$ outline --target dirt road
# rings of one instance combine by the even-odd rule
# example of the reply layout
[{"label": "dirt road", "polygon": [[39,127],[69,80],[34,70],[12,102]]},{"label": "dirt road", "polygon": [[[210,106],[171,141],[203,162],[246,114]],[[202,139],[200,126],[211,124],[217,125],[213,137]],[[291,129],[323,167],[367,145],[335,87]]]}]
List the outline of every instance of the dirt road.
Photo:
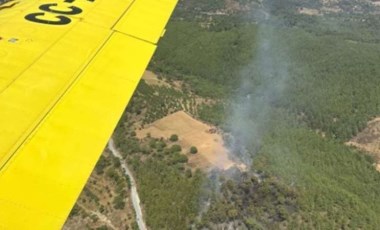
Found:
[{"label": "dirt road", "polygon": [[146,225],[143,218],[142,209],[141,209],[139,196],[137,192],[136,183],[134,178],[131,172],[126,164],[122,158],[121,154],[119,153],[114,144],[114,142],[112,138],[109,141],[108,145],[108,149],[111,151],[114,156],[120,159],[121,165],[126,175],[129,176],[131,185],[131,196],[132,202],[136,215],[136,219],[138,226],[140,230],[147,230]]}]

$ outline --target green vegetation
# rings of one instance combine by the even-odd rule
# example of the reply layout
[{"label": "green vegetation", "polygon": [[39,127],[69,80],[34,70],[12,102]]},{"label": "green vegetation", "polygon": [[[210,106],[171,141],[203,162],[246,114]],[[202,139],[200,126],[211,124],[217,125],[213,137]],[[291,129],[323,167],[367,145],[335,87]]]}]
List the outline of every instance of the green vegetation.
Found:
[{"label": "green vegetation", "polygon": [[374,170],[372,159],[333,140],[323,139],[317,134],[304,126],[295,126],[289,125],[288,121],[277,120],[272,124],[275,128],[266,135],[264,144],[255,159],[254,165],[255,169],[264,171],[281,178],[287,184],[295,186],[300,194],[298,198],[299,210],[297,214],[290,217],[288,223],[294,227],[300,217],[305,221],[302,225],[309,228],[318,228],[325,229],[338,228],[367,229],[376,228],[380,220],[379,215],[380,207],[376,201],[380,196],[378,185],[380,181],[380,174]]},{"label": "green vegetation", "polygon": [[95,167],[95,170],[98,175],[100,175],[104,173],[104,169],[112,163],[110,162],[108,162],[106,158],[102,155],[101,155]]},{"label": "green vegetation", "polygon": [[[340,139],[345,140],[355,134],[364,127],[368,119],[380,113],[380,88],[375,86],[380,84],[378,76],[380,72],[380,45],[348,41],[337,35],[324,35],[316,36],[301,29],[277,29],[271,36],[273,47],[273,55],[281,56],[274,62],[287,62],[282,64],[287,66],[286,90],[275,106],[283,107],[290,110],[296,114],[305,114],[305,120],[311,128],[322,130],[331,136]],[[189,82],[196,92],[204,96],[228,96],[234,93],[234,89],[225,89],[239,86],[240,76],[244,74],[252,76],[251,82],[255,82],[250,90],[255,93],[255,88],[259,89],[262,84],[268,84],[257,68],[242,71],[242,66],[247,65],[248,60],[252,60],[252,54],[259,52],[252,47],[257,36],[257,25],[243,26],[225,32],[210,32],[201,28],[194,23],[190,25],[185,22],[173,22],[166,37],[161,44],[156,56],[160,61],[155,64],[163,68],[154,68],[169,76],[175,76]],[[212,106],[204,106],[200,108],[200,117],[208,121],[220,124],[223,117],[225,105],[219,104]],[[261,30],[263,34],[273,30],[270,26],[262,26]],[[185,34],[187,30],[192,30],[190,37]],[[209,61],[215,61],[215,68]],[[224,66],[227,70],[222,70],[219,66]],[[202,65],[208,62],[207,69]],[[197,55],[205,53],[210,56]],[[208,45],[202,46],[202,41]],[[233,46],[237,51],[231,50]]]},{"label": "green vegetation", "polygon": [[122,194],[118,194],[115,198],[114,196],[113,204],[115,209],[124,209],[125,205],[125,200],[126,194],[124,193],[120,193]]},{"label": "green vegetation", "polygon": [[[133,100],[128,104],[128,111],[132,114],[141,117],[142,121],[142,126],[153,122],[169,114],[180,110],[184,110],[194,114],[196,113],[195,97],[187,92],[176,89],[172,87],[165,86],[149,85],[142,79],[139,84],[134,96]],[[122,124],[131,126],[134,123],[129,120],[128,124]],[[132,131],[130,129],[128,135],[134,136]],[[121,120],[125,121],[124,119]]]},{"label": "green vegetation", "polygon": [[[186,169],[187,157],[180,153],[181,149],[180,145],[167,146],[163,140],[150,138],[146,138],[141,144],[140,149],[145,148],[146,153],[140,152],[135,152],[130,155],[126,155],[129,164],[134,172],[139,183],[139,194],[145,209],[147,225],[154,226],[160,229],[184,229],[193,221],[196,216],[198,208],[197,198],[199,194],[199,189],[203,179],[203,175],[199,170],[193,175],[190,169]],[[116,209],[119,205],[124,206],[119,197],[115,197],[114,204]],[[145,160],[141,162],[140,158],[144,155]],[[169,212],[166,210],[173,210]]]},{"label": "green vegetation", "polygon": [[[114,134],[115,143],[135,174],[148,225],[158,229],[219,228],[232,224],[253,229],[377,229],[380,224],[380,175],[374,170],[372,158],[343,144],[365,127],[367,121],[380,114],[380,21],[370,6],[360,1],[339,1],[335,4],[343,10],[339,13],[326,13],[323,17],[298,14],[297,9],[303,7],[322,9],[322,1],[304,0],[237,0],[243,9],[227,9],[226,1],[213,0],[181,1],[149,67],[168,83],[175,87],[149,85],[143,81],[139,85],[134,97],[123,116]],[[252,159],[252,169],[243,173],[233,169],[226,173],[212,172],[207,179],[202,172],[193,170],[187,165],[188,159],[177,142],[179,137],[174,134],[168,139],[147,137],[139,141],[136,131],[146,125],[171,113],[182,109],[207,122],[215,124],[228,133],[225,140],[238,155]],[[129,179],[116,172],[121,165],[117,159],[102,157],[96,166],[96,174],[105,176],[116,185],[117,195],[112,197],[112,206],[117,209],[124,209],[126,189],[130,184]],[[97,202],[98,198],[85,191],[90,201]],[[76,206],[71,215],[77,215],[81,210]],[[189,151],[194,154],[198,151],[194,145]],[[245,114],[236,119],[237,110]],[[202,96],[206,100],[200,100],[196,95]],[[183,81],[178,86],[176,80]]]},{"label": "green vegetation", "polygon": [[296,198],[298,194],[294,188],[290,188],[280,182],[276,178],[272,177],[267,178],[261,182],[256,176],[250,173],[239,173],[235,172],[233,177],[238,179],[225,179],[220,189],[220,193],[214,195],[209,211],[203,217],[201,222],[197,226],[198,230],[204,227],[212,228],[212,223],[223,223],[227,221],[234,221],[239,220],[243,223],[250,229],[265,229],[265,226],[272,226],[275,230],[281,226],[280,222],[289,219],[297,210],[297,202]]},{"label": "green vegetation", "polygon": [[172,153],[173,152],[181,152],[182,149],[180,145],[174,144],[176,145],[172,145],[170,149]]},{"label": "green vegetation", "polygon": [[223,96],[226,89],[229,89],[238,84],[238,80],[234,76],[238,75],[240,69],[252,59],[252,50],[254,44],[251,39],[258,29],[254,26],[251,26],[234,28],[228,31],[214,32],[200,27],[198,23],[193,22],[174,21],[168,25],[168,33],[161,42],[151,64],[153,70],[166,76],[184,80],[192,86],[191,89],[199,95],[209,97],[216,97]]},{"label": "green vegetation", "polygon": [[174,134],[172,135],[171,136],[169,139],[171,142],[175,142],[178,141],[178,135]]},{"label": "green vegetation", "polygon": [[134,214],[133,212],[126,203],[128,200],[130,185],[129,177],[125,176],[119,159],[115,157],[106,149],[101,156],[95,167],[95,168],[70,214],[65,226],[66,228],[83,229],[107,229],[103,222],[96,213],[103,215],[112,220],[115,217],[121,217],[123,218],[122,222],[112,223],[120,229],[126,229],[131,228]]},{"label": "green vegetation", "polygon": [[226,118],[225,116],[226,114],[226,109],[225,105],[220,102],[217,103],[209,105],[205,104],[200,105],[198,109],[198,114],[201,120],[217,125],[222,125]]},{"label": "green vegetation", "polygon": [[191,146],[190,151],[191,154],[195,154],[199,151],[198,150],[195,146]]},{"label": "green vegetation", "polygon": [[199,188],[202,182],[202,175],[199,171],[191,177],[186,176],[182,164],[182,160],[168,159],[162,159],[158,156],[153,159],[148,160],[142,164],[138,163],[134,165],[137,177],[140,182],[139,187],[139,193],[143,202],[146,211],[147,223],[150,226],[154,226],[158,229],[186,229],[196,217],[198,209],[198,204],[197,200],[199,195]]},{"label": "green vegetation", "polygon": [[[146,216],[146,221],[149,226],[156,226],[161,229],[184,229],[193,221],[197,213],[198,207],[197,199],[203,178],[203,174],[198,171],[194,175],[186,169],[187,157],[180,153],[181,149],[179,145],[172,145],[177,147],[171,147],[162,144],[162,140],[150,138],[146,138],[135,150],[139,149],[140,151],[128,153],[124,155],[135,174],[136,178],[139,183],[139,194],[145,210]],[[115,196],[113,203],[115,208],[121,208],[125,205],[120,196]],[[141,162],[140,157],[146,159]],[[171,213],[166,210],[173,210]],[[151,145],[148,143],[155,143]]]},{"label": "green vegetation", "polygon": [[[269,20],[258,17],[238,17],[232,14],[212,17],[212,22],[205,26],[207,16],[202,16],[201,9],[190,12],[200,17],[188,17],[184,10],[203,4],[190,1],[182,6],[175,15],[181,20],[174,20],[170,23],[165,37],[161,42],[150,67],[170,80],[180,79],[191,85],[188,89],[202,96],[218,100],[213,104],[203,104],[198,109],[199,117],[220,126],[225,130],[233,132],[234,105],[243,102],[251,112],[243,122],[254,135],[245,136],[240,142],[253,157],[253,169],[264,174],[263,183],[249,182],[253,178],[244,179],[242,174],[232,180],[222,181],[221,194],[212,196],[210,209],[199,224],[209,227],[235,220],[253,228],[276,228],[280,227],[330,229],[340,228],[357,229],[377,229],[380,223],[380,202],[380,175],[374,170],[373,159],[356,150],[345,146],[344,142],[355,135],[365,127],[367,121],[380,114],[380,50],[378,25],[380,21],[365,4],[355,1],[365,14],[353,13],[352,5],[343,0],[338,4],[344,11],[338,14],[330,14],[324,17],[301,15],[296,12],[297,7],[321,8],[321,4],[314,1],[274,0],[264,2],[262,10],[272,14]],[[211,1],[209,7],[215,10],[225,7]]]}]

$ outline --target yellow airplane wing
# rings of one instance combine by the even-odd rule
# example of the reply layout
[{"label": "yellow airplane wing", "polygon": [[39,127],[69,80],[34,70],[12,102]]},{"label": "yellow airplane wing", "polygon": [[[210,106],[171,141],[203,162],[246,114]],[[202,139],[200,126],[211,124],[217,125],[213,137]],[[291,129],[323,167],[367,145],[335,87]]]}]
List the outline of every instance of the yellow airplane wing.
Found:
[{"label": "yellow airplane wing", "polygon": [[38,0],[34,1],[18,0],[0,0],[0,229],[57,229],[61,228],[81,191],[125,107],[132,95],[154,51],[177,0]]}]

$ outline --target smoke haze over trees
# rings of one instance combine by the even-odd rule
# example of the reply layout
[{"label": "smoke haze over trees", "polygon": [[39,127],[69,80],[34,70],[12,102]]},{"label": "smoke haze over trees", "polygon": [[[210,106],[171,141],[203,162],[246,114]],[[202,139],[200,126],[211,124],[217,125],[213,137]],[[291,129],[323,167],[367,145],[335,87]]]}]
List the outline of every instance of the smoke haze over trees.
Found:
[{"label": "smoke haze over trees", "polygon": [[[277,227],[282,226],[293,227],[300,226],[314,228],[352,228],[375,229],[380,222],[380,187],[380,176],[373,168],[373,159],[354,149],[346,147],[343,143],[363,129],[367,121],[380,114],[380,65],[379,20],[376,16],[374,7],[363,1],[339,1],[334,5],[323,5],[318,1],[274,0],[261,3],[254,1],[239,1],[241,10],[226,10],[223,1],[193,1],[183,2],[160,45],[151,66],[154,70],[171,79],[181,79],[190,84],[192,90],[203,96],[217,99],[218,103],[204,106],[199,114],[202,119],[219,125],[233,136],[230,147],[252,166],[252,173],[259,171],[270,183],[271,187],[264,182],[259,185],[240,178],[222,181],[222,193],[212,196],[211,207],[200,225],[209,227],[230,222],[242,223],[246,226]],[[260,194],[261,189],[254,186],[265,186],[264,195],[245,200],[244,192]],[[299,8],[308,7],[319,11],[319,15],[299,14]],[[264,201],[264,209],[249,206],[260,201]],[[339,12],[326,13],[326,9],[339,9]],[[218,14],[207,14],[203,12],[223,12]],[[228,213],[232,209],[237,212]]]}]

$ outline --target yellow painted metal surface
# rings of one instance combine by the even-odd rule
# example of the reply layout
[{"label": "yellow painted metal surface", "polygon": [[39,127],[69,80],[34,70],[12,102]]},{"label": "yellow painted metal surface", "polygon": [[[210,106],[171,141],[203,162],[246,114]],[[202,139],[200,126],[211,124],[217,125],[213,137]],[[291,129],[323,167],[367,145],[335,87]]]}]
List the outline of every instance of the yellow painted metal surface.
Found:
[{"label": "yellow painted metal surface", "polygon": [[[115,26],[115,30],[119,31],[126,34],[134,36],[153,43],[157,43],[159,39],[164,32],[164,27],[167,21],[166,18],[166,12],[172,12],[176,4],[176,1],[170,0],[140,0],[135,2],[127,12],[123,16]],[[146,15],[150,15],[150,17],[146,17]]]},{"label": "yellow painted metal surface", "polygon": [[[177,0],[101,0],[89,1],[83,0],[54,2],[44,0],[40,1],[21,1],[12,7],[0,10],[0,180],[0,229],[59,229],[62,225],[81,191],[136,86],[154,51],[158,40],[175,5]],[[10,6],[12,2],[4,4]]]}]

